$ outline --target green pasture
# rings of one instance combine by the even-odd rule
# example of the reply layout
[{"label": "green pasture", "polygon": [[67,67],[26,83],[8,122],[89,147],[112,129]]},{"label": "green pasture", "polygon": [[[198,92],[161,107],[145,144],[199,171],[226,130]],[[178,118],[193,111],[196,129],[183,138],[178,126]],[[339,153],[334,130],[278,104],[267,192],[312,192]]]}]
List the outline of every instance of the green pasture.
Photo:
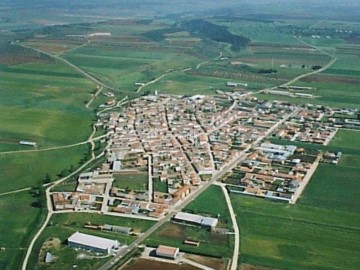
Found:
[{"label": "green pasture", "polygon": [[359,225],[360,214],[351,214],[299,205],[291,205],[266,201],[260,199],[238,195],[232,195],[231,197],[241,232],[241,253],[240,262],[280,269],[358,269],[360,261],[356,254],[360,251],[358,245],[360,228]]},{"label": "green pasture", "polygon": [[232,224],[229,212],[224,196],[223,192],[221,188],[217,186],[211,186],[204,192],[186,207],[184,210],[196,214],[200,214],[209,215],[216,218],[219,217],[220,222],[219,226],[224,226],[230,229],[232,228]]},{"label": "green pasture", "polygon": [[25,255],[26,250],[32,237],[41,224],[42,218],[40,209],[35,206],[36,200],[30,192],[31,191],[24,191],[24,192],[3,196],[0,197],[0,208],[2,220],[0,223],[0,246],[5,249],[0,252],[0,269],[7,270],[20,269],[23,258]]},{"label": "green pasture", "polygon": [[36,185],[40,181],[44,181],[46,174],[50,175],[52,180],[58,179],[62,175],[66,175],[79,166],[79,162],[88,156],[88,145],[82,145],[69,148],[40,152],[17,153],[9,154],[0,154],[0,183],[1,181],[0,193],[31,187]]},{"label": "green pasture", "polygon": [[90,110],[85,109],[85,103],[90,97],[90,93],[95,87],[84,79],[79,77],[78,74],[60,63],[51,64],[35,63],[10,67],[0,67],[0,117],[1,125],[0,130],[1,140],[5,143],[13,143],[22,140],[28,140],[37,142],[39,148],[53,146],[66,145],[79,142],[86,140],[91,131],[91,126],[93,114]]}]

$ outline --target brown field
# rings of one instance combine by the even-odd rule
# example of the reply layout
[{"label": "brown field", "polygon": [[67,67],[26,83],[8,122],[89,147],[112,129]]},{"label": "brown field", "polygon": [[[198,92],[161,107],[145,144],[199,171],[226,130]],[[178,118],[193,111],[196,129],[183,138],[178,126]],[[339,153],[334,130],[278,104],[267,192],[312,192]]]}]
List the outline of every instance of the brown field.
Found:
[{"label": "brown field", "polygon": [[140,259],[136,261],[136,262],[126,266],[124,268],[120,268],[117,270],[167,270],[171,269],[172,270],[198,270],[198,268],[188,265],[184,264],[180,265],[155,261],[143,259]]},{"label": "brown field", "polygon": [[186,258],[188,259],[204,265],[217,270],[226,270],[228,265],[229,261],[228,259],[220,259],[209,257],[202,256],[190,254],[186,254],[185,257]]},{"label": "brown field", "polygon": [[269,268],[260,266],[256,266],[248,264],[242,264],[240,265],[238,270],[278,270],[274,268]]},{"label": "brown field", "polygon": [[181,240],[184,240],[186,237],[185,231],[183,226],[173,223],[169,223],[159,234],[159,236],[164,237],[173,238]]}]

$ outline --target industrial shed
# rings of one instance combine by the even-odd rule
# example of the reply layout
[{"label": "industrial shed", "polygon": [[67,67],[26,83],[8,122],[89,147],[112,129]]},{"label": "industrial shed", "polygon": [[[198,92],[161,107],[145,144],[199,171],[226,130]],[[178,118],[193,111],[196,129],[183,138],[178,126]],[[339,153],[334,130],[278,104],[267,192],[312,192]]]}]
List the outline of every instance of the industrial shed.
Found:
[{"label": "industrial shed", "polygon": [[94,252],[108,254],[113,250],[111,249],[117,248],[119,247],[119,243],[117,240],[113,240],[95,236],[77,232],[73,234],[68,238],[68,246],[74,248],[82,249],[87,250]]},{"label": "industrial shed", "polygon": [[185,222],[187,223],[199,225],[204,227],[215,228],[218,222],[218,219],[209,217],[204,217],[204,216],[187,213],[183,212],[179,212],[174,216],[174,220],[176,221]]}]

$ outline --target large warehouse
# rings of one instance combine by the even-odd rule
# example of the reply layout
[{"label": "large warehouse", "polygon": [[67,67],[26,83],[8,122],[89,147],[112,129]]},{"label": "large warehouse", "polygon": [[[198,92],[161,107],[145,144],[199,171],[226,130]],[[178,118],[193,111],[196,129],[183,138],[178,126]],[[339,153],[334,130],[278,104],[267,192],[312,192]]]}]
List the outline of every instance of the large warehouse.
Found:
[{"label": "large warehouse", "polygon": [[117,240],[113,240],[95,236],[77,232],[73,234],[68,238],[68,246],[70,247],[87,250],[99,253],[109,254],[112,250],[112,249],[117,248],[119,247],[119,243]]}]

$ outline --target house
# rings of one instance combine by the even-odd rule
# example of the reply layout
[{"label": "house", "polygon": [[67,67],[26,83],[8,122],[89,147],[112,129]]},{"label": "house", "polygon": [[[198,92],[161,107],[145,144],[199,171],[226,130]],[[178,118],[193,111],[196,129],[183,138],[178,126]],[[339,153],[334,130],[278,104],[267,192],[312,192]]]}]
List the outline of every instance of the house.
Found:
[{"label": "house", "polygon": [[99,253],[108,254],[114,249],[119,247],[119,243],[117,240],[113,240],[82,233],[77,232],[73,234],[68,238],[68,246],[73,248],[86,250]]},{"label": "house", "polygon": [[159,245],[157,249],[156,250],[156,256],[160,257],[173,259],[175,260],[179,253],[179,248],[170,247],[170,246]]}]

